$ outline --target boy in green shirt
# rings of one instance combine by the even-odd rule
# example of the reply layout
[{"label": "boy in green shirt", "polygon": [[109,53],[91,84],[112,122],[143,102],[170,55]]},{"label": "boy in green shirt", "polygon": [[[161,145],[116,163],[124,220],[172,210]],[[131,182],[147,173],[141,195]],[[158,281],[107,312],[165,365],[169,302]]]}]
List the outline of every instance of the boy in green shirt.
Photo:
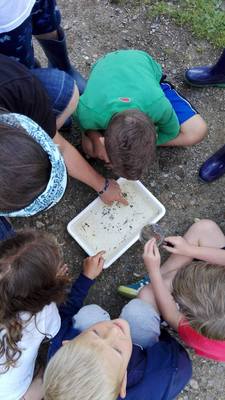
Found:
[{"label": "boy in green shirt", "polygon": [[100,59],[93,67],[84,93],[80,99],[75,116],[83,132],[83,149],[87,155],[101,159],[111,166],[116,173],[129,179],[139,179],[146,167],[150,165],[154,159],[156,145],[177,146],[186,146],[198,143],[204,138],[207,132],[207,125],[190,103],[175,91],[172,85],[162,80],[163,76],[161,66],[157,63],[145,52],[136,50],[120,50],[108,54]]}]

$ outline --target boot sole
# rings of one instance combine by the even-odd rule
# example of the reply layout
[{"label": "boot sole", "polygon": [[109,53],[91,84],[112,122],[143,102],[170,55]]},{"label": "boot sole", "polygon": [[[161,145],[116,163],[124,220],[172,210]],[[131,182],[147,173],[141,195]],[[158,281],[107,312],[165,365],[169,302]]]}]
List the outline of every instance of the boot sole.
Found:
[{"label": "boot sole", "polygon": [[189,85],[193,87],[203,88],[206,87],[206,88],[209,87],[214,87],[225,88],[225,83],[217,84],[196,84],[191,82],[186,79],[185,78],[185,82]]}]

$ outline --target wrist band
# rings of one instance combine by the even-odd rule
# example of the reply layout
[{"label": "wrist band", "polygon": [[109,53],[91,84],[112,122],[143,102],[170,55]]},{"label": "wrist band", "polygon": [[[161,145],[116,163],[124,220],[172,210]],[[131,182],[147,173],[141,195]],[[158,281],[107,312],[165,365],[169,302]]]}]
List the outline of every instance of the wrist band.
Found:
[{"label": "wrist band", "polygon": [[108,188],[110,184],[110,182],[108,178],[105,178],[105,181],[103,189],[101,191],[97,192],[99,194],[97,195],[101,195],[106,191],[107,191]]}]

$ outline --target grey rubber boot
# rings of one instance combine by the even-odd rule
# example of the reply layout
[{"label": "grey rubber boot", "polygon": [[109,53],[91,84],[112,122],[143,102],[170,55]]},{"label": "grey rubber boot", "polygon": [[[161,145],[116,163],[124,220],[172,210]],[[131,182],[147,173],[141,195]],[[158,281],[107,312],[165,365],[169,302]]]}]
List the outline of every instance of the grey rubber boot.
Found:
[{"label": "grey rubber boot", "polygon": [[65,35],[64,30],[60,27],[57,32],[58,32],[58,40],[46,39],[48,40],[42,39],[37,39],[43,50],[49,62],[49,66],[54,67],[52,68],[57,68],[66,72],[73,77],[77,84],[78,89],[80,94],[83,93],[86,86],[86,80],[71,64],[68,55]]}]

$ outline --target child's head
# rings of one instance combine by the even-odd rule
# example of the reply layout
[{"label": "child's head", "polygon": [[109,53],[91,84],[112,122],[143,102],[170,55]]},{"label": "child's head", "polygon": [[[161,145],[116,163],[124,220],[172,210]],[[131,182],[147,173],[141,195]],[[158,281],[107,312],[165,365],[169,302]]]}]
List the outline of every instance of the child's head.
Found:
[{"label": "child's head", "polygon": [[139,179],[148,166],[154,161],[156,148],[156,132],[154,124],[146,114],[136,109],[130,109],[116,114],[112,117],[105,132],[105,146],[113,171],[119,175],[132,180]]},{"label": "child's head", "polygon": [[23,128],[14,127],[6,124],[0,124],[0,146],[1,150],[0,155],[0,163],[1,167],[0,180],[0,210],[5,212],[12,211],[16,211],[22,209],[28,205],[44,191],[49,181],[51,170],[51,164],[48,155],[36,141],[31,136],[27,135]]},{"label": "child's head", "polygon": [[179,305],[181,311],[194,329],[202,335],[212,339],[221,340],[225,340],[225,267],[196,261],[179,270],[173,280],[173,295],[176,301]]},{"label": "child's head", "polygon": [[126,372],[132,350],[132,345],[129,326],[127,322],[121,319],[101,322],[92,326],[74,339],[64,344],[61,348],[50,361],[45,373],[44,380],[45,400],[73,400],[77,399],[82,400],[113,400],[117,399],[119,394],[124,398],[126,394]]},{"label": "child's head", "polygon": [[22,335],[23,322],[20,313],[27,312],[30,317],[41,311],[43,307],[53,302],[59,303],[64,300],[66,287],[69,279],[57,273],[63,262],[61,252],[57,244],[55,239],[48,234],[30,230],[19,233],[14,237],[0,243],[0,328],[3,332],[0,342],[0,354],[5,355],[6,361],[4,366],[6,371],[10,366],[14,366],[22,351],[17,346],[17,342],[21,339]]}]

